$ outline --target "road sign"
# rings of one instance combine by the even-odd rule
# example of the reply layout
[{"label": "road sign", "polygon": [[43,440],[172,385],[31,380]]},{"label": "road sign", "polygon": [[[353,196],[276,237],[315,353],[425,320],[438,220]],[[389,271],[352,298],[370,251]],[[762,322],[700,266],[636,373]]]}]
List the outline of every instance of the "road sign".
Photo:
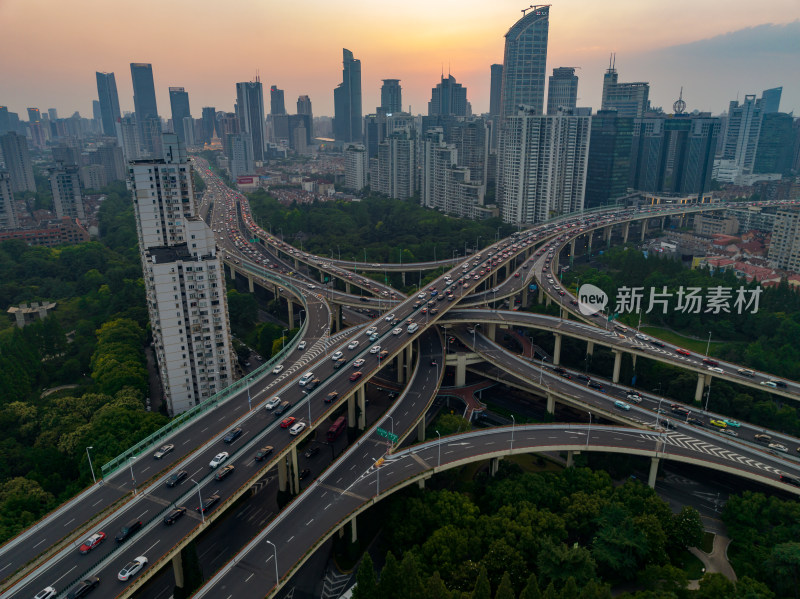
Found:
[{"label": "road sign", "polygon": [[378,435],[387,439],[394,443],[398,441],[398,436],[392,433],[381,428],[377,428],[376,431]]}]

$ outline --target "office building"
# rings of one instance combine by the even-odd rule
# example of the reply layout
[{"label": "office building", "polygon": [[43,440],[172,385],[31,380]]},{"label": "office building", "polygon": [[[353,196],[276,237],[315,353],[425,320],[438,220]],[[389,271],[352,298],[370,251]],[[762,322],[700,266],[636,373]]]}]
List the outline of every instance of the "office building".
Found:
[{"label": "office building", "polygon": [[620,117],[615,110],[600,110],[592,117],[584,208],[589,209],[606,205],[625,195],[627,190],[630,168],[632,136],[634,119],[630,117]]},{"label": "office building", "polygon": [[306,95],[299,96],[296,104],[297,110],[297,115],[301,117],[307,132],[307,144],[311,145],[314,135],[314,123],[312,105],[310,98]]},{"label": "office building", "polygon": [[25,137],[14,132],[10,132],[0,136],[0,148],[5,163],[5,167],[9,174],[12,191],[16,193],[27,191],[36,192],[36,188],[31,160],[27,141]]},{"label": "office building", "polygon": [[361,76],[361,65],[360,60],[354,58],[351,51],[343,48],[343,70],[342,81],[334,91],[334,107],[335,113],[333,127],[335,140],[339,142],[360,142],[362,138],[362,99]]},{"label": "office building", "polygon": [[796,207],[780,208],[776,216],[768,254],[769,262],[773,267],[796,272],[800,272],[800,211]]},{"label": "office building", "polygon": [[534,224],[562,214],[566,214],[583,209],[590,134],[590,116],[574,116],[567,111],[561,111],[554,115],[541,115],[536,108],[522,108],[513,116],[507,116],[503,119],[498,150],[497,200],[504,223]]},{"label": "office building", "polygon": [[28,119],[29,123],[39,122],[41,121],[41,117],[39,109],[34,107],[28,107],[27,109]]},{"label": "office building", "polygon": [[414,195],[416,188],[416,141],[413,132],[407,129],[402,129],[393,132],[378,144],[378,156],[370,161],[370,182],[371,190],[395,199],[407,199]]},{"label": "office building", "polygon": [[601,110],[616,110],[619,117],[641,118],[649,109],[649,83],[643,82],[619,83],[618,78],[618,73],[615,67],[615,55],[611,56],[608,70],[604,73]]},{"label": "office building", "polygon": [[381,89],[381,105],[378,111],[387,114],[391,114],[402,111],[402,90],[399,79],[382,79],[383,83]]},{"label": "office building", "polygon": [[762,91],[761,104],[762,114],[766,115],[767,114],[779,112],[780,103],[782,92],[782,87],[777,87]]},{"label": "office building", "polygon": [[367,186],[368,164],[368,156],[364,144],[345,144],[344,150],[345,164],[345,188],[357,192],[359,192]]},{"label": "office building", "polygon": [[575,109],[577,101],[578,78],[575,74],[575,67],[559,67],[553,69],[553,73],[549,79],[547,102],[547,114],[555,114],[559,108],[570,109]]},{"label": "office building", "polygon": [[237,95],[236,113],[239,121],[240,132],[250,136],[250,144],[252,148],[252,159],[259,162],[264,160],[264,152],[266,144],[265,114],[262,85],[258,76],[255,81],[236,83]]},{"label": "office building", "polygon": [[137,122],[142,123],[147,119],[151,118],[158,117],[158,113],[154,85],[152,65],[148,63],[130,63],[133,88],[135,113]]},{"label": "office building", "polygon": [[103,134],[111,137],[116,136],[116,123],[121,117],[119,101],[115,77],[114,73],[96,72],[96,79],[100,110],[100,118],[102,125]]},{"label": "office building", "polygon": [[270,115],[282,115],[287,114],[286,111],[284,97],[284,90],[279,89],[276,85],[272,85],[270,89]]},{"label": "office building", "polygon": [[648,192],[685,195],[703,194],[710,189],[720,119],[712,117],[707,113],[689,115],[685,114],[666,115],[654,114],[634,120],[629,186],[635,190]]},{"label": "office building", "polygon": [[0,230],[17,228],[19,224],[16,213],[14,202],[14,194],[12,188],[10,175],[7,170],[0,169]]},{"label": "office building", "polygon": [[723,148],[721,159],[725,161],[730,161],[732,167],[742,176],[753,172],[762,119],[762,112],[761,103],[757,100],[755,95],[746,95],[742,104],[737,100],[731,101],[729,106],[725,142]]},{"label": "office building", "polygon": [[495,117],[499,116],[501,107],[501,97],[503,70],[503,64],[492,64],[490,67],[490,107],[489,112],[490,116]]},{"label": "office building", "polygon": [[0,136],[11,130],[10,120],[9,113],[7,106],[0,106]]},{"label": "office building", "polygon": [[90,241],[90,234],[78,220],[73,218],[64,218],[62,219],[53,219],[42,221],[36,226],[23,228],[17,227],[12,229],[0,230],[0,242],[13,239],[18,239],[28,245],[35,246],[55,247],[65,245],[82,243]]},{"label": "office building", "polygon": [[79,167],[74,164],[67,164],[59,163],[56,169],[52,171],[49,178],[55,212],[58,219],[66,217],[77,219],[82,222],[87,222],[86,213],[83,198]]},{"label": "office building", "polygon": [[98,132],[103,133],[102,115],[101,104],[99,100],[93,100],[92,103],[93,124]]},{"label": "office building", "polygon": [[467,98],[467,90],[461,84],[457,83],[455,79],[452,75],[448,74],[447,79],[442,75],[440,83],[435,86],[432,90],[431,100],[428,104],[428,116],[459,116],[463,117],[471,115],[471,108]]},{"label": "office building", "polygon": [[203,139],[202,140],[204,144],[209,144],[215,135],[216,119],[216,111],[214,107],[203,107],[201,116],[202,120]]},{"label": "office building", "polygon": [[763,113],[753,169],[753,173],[772,173],[787,174],[791,171],[794,140],[794,119],[791,114],[776,112]]},{"label": "office building", "polygon": [[252,143],[252,137],[246,133],[241,132],[234,134],[227,134],[224,146],[226,151],[225,153],[229,160],[229,168],[232,180],[236,181],[238,177],[255,173],[254,154]]},{"label": "office building", "polygon": [[518,107],[523,105],[541,115],[544,107],[545,78],[549,24],[549,5],[545,6],[536,6],[523,10],[523,17],[514,24],[506,34],[502,75],[501,98],[501,117],[517,115]]},{"label": "office building", "polygon": [[198,215],[191,167],[182,144],[175,135],[167,134],[163,138],[164,158],[132,162],[129,168],[152,334],[154,347],[169,413],[176,416],[223,389],[233,382],[229,325],[227,313],[224,274],[212,231]]},{"label": "office building", "polygon": [[139,159],[140,154],[139,150],[140,146],[140,132],[135,119],[134,115],[127,114],[119,119],[116,124],[117,138],[118,145],[122,149],[124,160],[128,162]]},{"label": "office building", "polygon": [[[191,113],[188,94],[183,87],[169,87],[169,93],[173,130],[178,136],[183,143],[188,145],[184,123],[185,118],[191,118]],[[191,134],[193,138],[193,130]]]},{"label": "office building", "polygon": [[57,109],[53,108],[48,108],[48,117],[51,122],[58,120]]}]

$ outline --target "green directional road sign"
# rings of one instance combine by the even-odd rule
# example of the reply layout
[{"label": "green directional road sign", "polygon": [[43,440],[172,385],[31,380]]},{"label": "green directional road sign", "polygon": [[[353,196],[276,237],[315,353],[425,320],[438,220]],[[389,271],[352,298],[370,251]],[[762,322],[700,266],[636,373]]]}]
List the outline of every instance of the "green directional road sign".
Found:
[{"label": "green directional road sign", "polygon": [[381,428],[377,428],[376,431],[378,435],[387,439],[393,443],[398,441],[398,436],[392,433]]}]

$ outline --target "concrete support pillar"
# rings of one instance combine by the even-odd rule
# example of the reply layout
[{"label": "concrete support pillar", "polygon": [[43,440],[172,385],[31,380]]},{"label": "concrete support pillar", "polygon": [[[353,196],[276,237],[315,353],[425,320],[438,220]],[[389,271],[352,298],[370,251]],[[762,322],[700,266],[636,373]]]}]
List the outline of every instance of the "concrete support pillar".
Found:
[{"label": "concrete support pillar", "polygon": [[666,216],[662,216],[661,221],[661,225],[660,227],[662,231],[664,230],[665,226],[665,224]]},{"label": "concrete support pillar", "polygon": [[642,219],[641,224],[640,241],[644,241],[647,231],[648,223],[648,219]]},{"label": "concrete support pillar", "polygon": [[345,281],[345,292],[348,294],[352,293],[351,292],[351,284],[348,280],[346,283]]},{"label": "concrete support pillar", "polygon": [[320,273],[320,283],[325,283],[325,277],[326,273],[324,271],[320,270],[319,275]]},{"label": "concrete support pillar", "polygon": [[294,315],[293,304],[292,300],[287,297],[287,306],[288,318],[289,328],[294,328]]},{"label": "concrete support pillar", "polygon": [[184,588],[184,573],[183,569],[181,553],[177,552],[172,559],[173,570],[174,572],[175,586],[180,588]]},{"label": "concrete support pillar", "polygon": [[499,470],[499,466],[500,460],[503,458],[497,457],[496,458],[492,458],[490,461],[490,474],[493,478],[496,475]]},{"label": "concrete support pillar", "polygon": [[698,379],[696,387],[695,396],[694,398],[696,402],[700,402],[702,400],[702,396],[704,389],[706,381],[706,376],[702,373],[698,375]]},{"label": "concrete support pillar", "polygon": [[651,461],[651,465],[648,478],[648,486],[654,489],[656,481],[660,459],[652,456]]},{"label": "concrete support pillar", "polygon": [[612,230],[610,225],[603,228],[603,240],[606,241],[610,240]]},{"label": "concrete support pillar", "polygon": [[553,355],[553,365],[558,366],[560,363],[560,358],[562,339],[562,335],[558,333],[554,333],[555,341]]},{"label": "concrete support pillar", "polygon": [[458,353],[456,358],[455,385],[457,387],[461,387],[465,385],[466,363],[466,354],[462,353]]},{"label": "concrete support pillar", "polygon": [[575,252],[576,238],[573,238],[570,242],[570,265],[572,265],[574,261]]},{"label": "concrete support pillar", "polygon": [[399,383],[405,383],[404,372],[404,363],[403,365],[404,352],[400,351],[396,357],[397,381]]},{"label": "concrete support pillar", "polygon": [[296,271],[299,269],[300,263],[298,259],[296,258],[294,258],[294,270]]},{"label": "concrete support pillar", "polygon": [[486,326],[486,330],[488,338],[493,341],[495,340],[496,334],[496,323],[488,323]]},{"label": "concrete support pillar", "polygon": [[550,414],[554,414],[555,406],[555,398],[553,394],[547,393],[546,397],[547,403],[546,411]]},{"label": "concrete support pillar", "polygon": [[590,340],[587,343],[587,352],[586,350],[587,355],[592,356],[593,354],[594,346],[594,342]]},{"label": "concrete support pillar", "polygon": [[292,494],[298,495],[300,491],[300,486],[297,453],[297,446],[295,445],[291,450],[289,457],[291,464]]},{"label": "concrete support pillar", "polygon": [[351,520],[351,543],[356,543],[358,539],[357,535],[357,531],[356,516],[354,515]]},{"label": "concrete support pillar", "polygon": [[543,287],[540,283],[538,286],[538,290],[537,303],[541,303],[545,298]]},{"label": "concrete support pillar", "polygon": [[401,274],[401,277],[403,285],[404,287],[406,284],[406,273],[404,270]]},{"label": "concrete support pillar", "polygon": [[628,241],[629,232],[630,228],[630,221],[628,221],[624,223],[623,228],[623,243],[627,243]]},{"label": "concrete support pillar", "polygon": [[529,300],[529,289],[528,285],[524,285],[526,286],[523,286],[522,295],[522,307],[524,307],[528,306]]},{"label": "concrete support pillar", "polygon": [[254,293],[254,278],[250,276],[248,276],[248,289],[250,293]]},{"label": "concrete support pillar", "polygon": [[358,404],[360,411],[358,418],[358,426],[359,430],[364,430],[366,426],[366,408],[365,401],[366,397],[365,390],[365,386],[362,384],[357,390],[356,392]]},{"label": "concrete support pillar", "polygon": [[566,467],[570,468],[574,466],[574,456],[575,452],[571,450],[567,452]]},{"label": "concrete support pillar", "polygon": [[498,278],[497,271],[495,270],[492,275],[491,281],[491,285],[492,287],[496,287],[497,286]]},{"label": "concrete support pillar", "polygon": [[553,299],[549,296],[551,295],[546,295],[545,298],[545,305],[548,306],[551,304],[552,300]]},{"label": "concrete support pillar", "polygon": [[418,488],[420,489],[424,489],[425,487],[425,479],[420,479],[418,482]]},{"label": "concrete support pillar", "polygon": [[279,490],[284,493],[287,489],[287,466],[285,457],[278,460],[278,468]]},{"label": "concrete support pillar", "polygon": [[569,319],[570,314],[568,309],[564,306],[561,303],[560,317],[563,319]]},{"label": "concrete support pillar", "polygon": [[348,426],[352,427],[356,426],[355,407],[355,393],[348,396],[347,404],[348,408]]},{"label": "concrete support pillar", "polygon": [[617,350],[612,350],[615,356],[613,369],[612,382],[616,384],[619,380],[621,366],[622,352]]},{"label": "concrete support pillar", "polygon": [[593,230],[588,233],[587,253],[591,254],[591,250],[594,232],[594,230]]},{"label": "concrete support pillar", "polygon": [[417,438],[418,442],[425,442],[425,430],[426,428],[425,423],[425,419],[423,416],[419,421],[417,427]]},{"label": "concrete support pillar", "polygon": [[413,344],[406,345],[405,354],[405,380],[409,380],[410,378],[413,365]]}]

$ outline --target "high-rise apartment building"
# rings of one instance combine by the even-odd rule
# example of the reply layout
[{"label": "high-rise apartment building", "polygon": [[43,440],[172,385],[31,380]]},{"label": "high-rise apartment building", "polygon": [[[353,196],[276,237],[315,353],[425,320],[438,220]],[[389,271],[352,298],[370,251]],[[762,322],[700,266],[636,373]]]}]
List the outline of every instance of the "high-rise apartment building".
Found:
[{"label": "high-rise apartment building", "polygon": [[118,144],[122,150],[124,159],[127,162],[139,159],[141,142],[140,139],[140,131],[134,115],[128,114],[120,118],[116,124],[117,138]]},{"label": "high-rise apartment building", "polygon": [[574,67],[559,67],[553,69],[553,73],[549,79],[547,103],[547,114],[555,114],[559,108],[570,109],[575,109],[577,104],[578,77],[576,76]]},{"label": "high-rise apartment building", "polygon": [[501,97],[503,70],[503,64],[492,64],[490,67],[490,107],[489,112],[490,116],[495,117],[500,116],[501,104]]},{"label": "high-rise apartment building", "polygon": [[98,96],[100,107],[100,116],[104,135],[113,137],[116,136],[116,123],[121,117],[119,101],[115,77],[114,73],[96,72],[96,77]]},{"label": "high-rise apartment building", "polygon": [[601,108],[603,110],[616,110],[619,117],[641,118],[649,108],[649,83],[643,82],[619,83],[617,70],[615,68],[615,57],[612,56],[608,69],[604,75]]},{"label": "high-rise apartment building", "polygon": [[625,195],[627,191],[630,170],[631,150],[634,118],[629,117],[620,117],[615,110],[608,111],[600,110],[592,118],[584,207],[588,209],[606,205]]},{"label": "high-rise apartment building", "polygon": [[381,105],[378,111],[387,114],[391,114],[402,111],[402,90],[399,79],[382,79],[383,83],[381,89]]},{"label": "high-rise apartment building", "polygon": [[457,83],[455,79],[452,75],[448,74],[446,79],[442,74],[441,81],[432,90],[431,100],[428,104],[428,116],[469,116],[471,112],[470,104],[467,100],[467,89],[461,84]]},{"label": "high-rise apartment building", "polygon": [[728,113],[725,141],[721,158],[726,161],[731,161],[733,167],[743,174],[751,174],[753,170],[762,120],[762,106],[753,93],[745,96],[744,101],[740,103],[736,100],[730,102]]},{"label": "high-rise apartment building", "polygon": [[482,118],[460,119],[448,119],[444,121],[443,131],[445,143],[454,146],[457,151],[457,163],[459,167],[469,168],[469,179],[471,183],[487,184],[487,173],[489,158],[489,135],[487,122]]},{"label": "high-rise apartment building", "polygon": [[364,144],[345,144],[344,150],[345,164],[345,187],[350,190],[358,192],[362,190],[367,186],[368,164],[368,155]]},{"label": "high-rise apartment building", "polygon": [[56,169],[52,171],[49,179],[55,212],[58,218],[70,217],[76,218],[82,222],[87,222],[80,178],[80,170],[77,165],[59,163]]},{"label": "high-rise apartment building", "polygon": [[405,129],[401,129],[390,134],[378,145],[378,156],[370,161],[370,180],[371,190],[395,199],[407,199],[414,195],[416,187],[416,141],[412,131]]},{"label": "high-rise apartment building", "polygon": [[129,168],[153,341],[169,413],[173,415],[184,412],[233,383],[229,324],[226,301],[224,275],[212,231],[198,215],[191,166],[182,145],[174,134],[165,134],[163,140],[164,158],[132,162]]},{"label": "high-rise apartment building", "polygon": [[506,116],[503,120],[498,150],[497,199],[503,220],[509,223],[532,224],[540,222],[557,215],[566,214],[583,209],[590,136],[590,116],[576,116],[567,111],[561,111],[554,115],[541,115],[536,108],[521,108],[515,116]]},{"label": "high-rise apartment building", "polygon": [[9,174],[12,192],[22,192],[27,191],[36,192],[36,188],[31,160],[27,141],[25,137],[14,132],[10,132],[0,136],[0,149],[5,163],[5,167]]},{"label": "high-rise apartment building", "polygon": [[361,61],[354,58],[352,52],[347,49],[343,49],[343,69],[342,82],[334,91],[334,107],[335,113],[333,126],[335,141],[346,142],[360,142],[362,138],[362,114]]},{"label": "high-rise apartment building", "polygon": [[509,30],[506,35],[502,76],[501,99],[501,117],[516,115],[519,106],[524,105],[542,115],[544,106],[545,78],[549,24],[549,5],[545,6],[534,6],[523,11],[523,16]]},{"label": "high-rise apartment building", "polygon": [[211,142],[215,135],[216,119],[216,111],[214,107],[202,107],[202,117],[203,143],[207,144]]},{"label": "high-rise apartment building", "polygon": [[16,213],[10,175],[7,170],[0,169],[0,230],[17,228],[19,224]]},{"label": "high-rise apartment building", "polygon": [[235,181],[240,176],[251,174],[255,172],[253,153],[252,138],[244,132],[239,133],[226,135],[226,139],[224,145],[229,162],[229,169],[231,174],[231,178]]},{"label": "high-rise apartment building", "polygon": [[284,90],[280,89],[275,85],[272,85],[270,89],[270,115],[282,115],[287,114],[286,111],[284,97]]},{"label": "high-rise apartment building", "polygon": [[169,93],[171,112],[173,125],[173,129],[182,143],[187,144],[187,140],[184,122],[184,118],[191,118],[191,113],[188,94],[183,87],[169,87]]},{"label": "high-rise apartment building", "polygon": [[236,84],[237,92],[237,101],[236,108],[241,132],[249,136],[252,149],[252,158],[256,161],[263,161],[266,144],[265,115],[262,84],[257,76],[254,82],[241,82]]},{"label": "high-rise apartment building", "polygon": [[791,271],[800,272],[800,211],[795,207],[782,208],[777,211],[774,227],[772,231],[771,240],[768,255],[768,260],[773,267]]}]

